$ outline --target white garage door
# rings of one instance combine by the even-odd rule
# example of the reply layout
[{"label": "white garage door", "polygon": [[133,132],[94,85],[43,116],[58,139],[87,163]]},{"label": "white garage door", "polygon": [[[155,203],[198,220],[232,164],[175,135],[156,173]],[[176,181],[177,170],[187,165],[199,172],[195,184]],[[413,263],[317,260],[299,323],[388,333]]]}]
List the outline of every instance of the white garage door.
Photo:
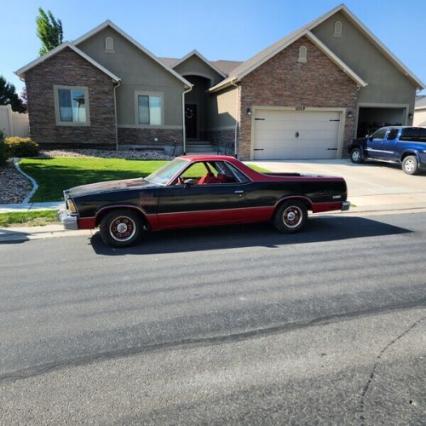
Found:
[{"label": "white garage door", "polygon": [[327,159],[336,158],[338,145],[341,112],[307,111],[285,111],[256,109],[254,124],[254,159],[262,160],[273,159]]}]

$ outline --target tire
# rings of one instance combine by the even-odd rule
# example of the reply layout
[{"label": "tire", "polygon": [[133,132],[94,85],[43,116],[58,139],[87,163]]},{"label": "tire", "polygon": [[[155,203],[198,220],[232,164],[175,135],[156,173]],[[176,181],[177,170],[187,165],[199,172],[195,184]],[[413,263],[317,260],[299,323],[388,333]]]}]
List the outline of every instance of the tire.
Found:
[{"label": "tire", "polygon": [[402,169],[406,174],[411,175],[415,175],[418,171],[419,168],[418,163],[416,156],[412,155],[409,155],[404,158],[402,162]]},{"label": "tire", "polygon": [[129,209],[118,209],[110,212],[100,221],[100,234],[102,239],[105,244],[114,247],[127,247],[137,242],[141,236],[144,230],[144,224],[139,214]]},{"label": "tire", "polygon": [[283,233],[293,233],[301,231],[304,227],[306,225],[308,214],[306,205],[303,202],[296,200],[292,201],[287,201],[280,205],[277,209],[274,216],[273,223],[277,230]]},{"label": "tire", "polygon": [[351,161],[354,163],[359,164],[363,162],[363,153],[361,149],[359,148],[355,148],[353,149],[352,149],[350,154],[351,156]]}]

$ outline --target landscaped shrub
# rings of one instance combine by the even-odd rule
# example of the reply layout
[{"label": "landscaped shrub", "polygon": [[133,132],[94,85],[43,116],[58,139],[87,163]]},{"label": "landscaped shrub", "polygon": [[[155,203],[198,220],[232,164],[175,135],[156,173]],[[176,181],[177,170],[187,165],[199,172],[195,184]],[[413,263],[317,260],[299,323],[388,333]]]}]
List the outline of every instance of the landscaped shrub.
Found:
[{"label": "landscaped shrub", "polygon": [[33,157],[38,155],[39,151],[39,147],[37,143],[33,141],[29,138],[15,137],[7,137],[5,140],[6,150],[8,157]]},{"label": "landscaped shrub", "polygon": [[6,147],[4,141],[3,133],[0,130],[0,166],[1,166],[5,164],[8,157],[7,158]]}]

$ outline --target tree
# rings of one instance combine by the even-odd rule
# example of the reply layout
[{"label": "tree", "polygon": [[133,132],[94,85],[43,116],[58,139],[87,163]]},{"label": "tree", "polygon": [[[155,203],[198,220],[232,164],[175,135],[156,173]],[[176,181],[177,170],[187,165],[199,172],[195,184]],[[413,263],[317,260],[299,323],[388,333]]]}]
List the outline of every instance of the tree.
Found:
[{"label": "tree", "polygon": [[26,111],[26,107],[21,99],[16,92],[15,85],[8,83],[4,77],[0,75],[0,105],[11,105],[12,110],[21,113]]},{"label": "tree", "polygon": [[39,8],[39,14],[36,19],[37,29],[37,35],[42,42],[42,46],[39,52],[40,56],[44,55],[62,43],[63,39],[63,34],[62,23],[60,19],[56,19],[50,11],[45,12],[42,8]]}]

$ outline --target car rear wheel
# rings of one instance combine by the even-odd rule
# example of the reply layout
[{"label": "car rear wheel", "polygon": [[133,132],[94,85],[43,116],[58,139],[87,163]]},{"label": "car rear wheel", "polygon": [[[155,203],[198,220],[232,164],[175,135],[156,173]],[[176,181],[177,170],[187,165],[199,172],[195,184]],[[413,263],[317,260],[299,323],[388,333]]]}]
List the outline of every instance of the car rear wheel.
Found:
[{"label": "car rear wheel", "polygon": [[358,164],[363,162],[363,154],[361,149],[359,148],[353,148],[351,152],[351,161]]},{"label": "car rear wheel", "polygon": [[418,171],[418,163],[417,158],[413,155],[409,155],[404,158],[402,164],[402,170],[407,174],[411,175],[415,175]]},{"label": "car rear wheel", "polygon": [[100,222],[100,234],[102,239],[105,244],[115,247],[126,247],[135,243],[140,237],[144,229],[142,220],[138,214],[132,210],[122,209],[110,211]]},{"label": "car rear wheel", "polygon": [[279,206],[275,213],[273,221],[274,225],[279,232],[288,233],[293,233],[298,232],[302,230],[306,224],[307,219],[308,215],[306,205],[301,201],[296,200],[294,201],[289,201],[285,202]]}]

